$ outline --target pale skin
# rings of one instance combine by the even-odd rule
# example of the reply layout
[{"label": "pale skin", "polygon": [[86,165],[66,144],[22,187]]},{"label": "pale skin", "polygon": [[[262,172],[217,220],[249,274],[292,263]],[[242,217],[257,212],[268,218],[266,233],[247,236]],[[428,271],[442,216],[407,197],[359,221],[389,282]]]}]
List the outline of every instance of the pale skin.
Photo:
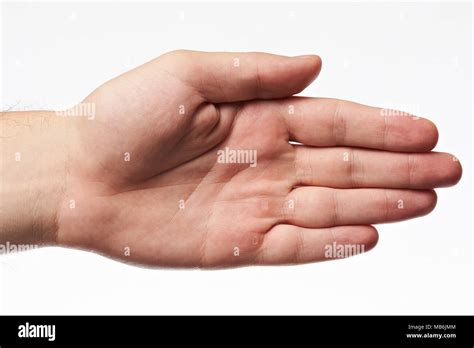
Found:
[{"label": "pale skin", "polygon": [[[459,161],[451,154],[431,151],[438,141],[438,131],[431,121],[406,115],[392,115],[381,109],[335,99],[294,97],[315,79],[321,68],[321,58],[312,55],[292,58],[260,53],[207,53],[191,51],[173,51],[107,82],[94,91],[81,103],[95,106],[95,118],[59,116],[53,111],[5,112],[1,117],[1,160],[0,243],[55,245],[85,249],[124,261],[148,266],[217,268],[250,265],[300,264],[328,260],[325,250],[328,245],[360,245],[365,252],[377,245],[378,231],[370,225],[419,217],[432,211],[437,203],[434,188],[454,185],[460,180],[462,170]],[[256,150],[257,166],[246,163],[218,163],[217,151],[225,148]]]}]

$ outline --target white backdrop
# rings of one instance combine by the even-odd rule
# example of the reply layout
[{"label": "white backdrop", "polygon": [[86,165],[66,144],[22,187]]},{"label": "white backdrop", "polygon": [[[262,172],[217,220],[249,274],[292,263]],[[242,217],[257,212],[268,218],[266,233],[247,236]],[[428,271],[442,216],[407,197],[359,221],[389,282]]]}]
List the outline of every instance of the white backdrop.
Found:
[{"label": "white backdrop", "polygon": [[470,3],[258,3],[158,3],[146,2],[20,3],[2,3],[1,23],[2,35],[1,56],[2,108],[29,109],[64,107],[78,102],[102,82],[167,51],[179,48],[202,50],[261,51],[291,55],[315,53],[323,57],[323,69],[318,80],[301,94],[342,98],[378,106],[401,108],[435,120],[441,133],[437,150],[455,153],[463,164],[464,177],[456,187],[438,190],[438,206],[430,216],[402,223],[379,225],[380,239],[378,246],[369,253],[345,260],[291,267],[255,267],[215,271],[145,269],[128,266],[85,251],[49,248],[0,257],[1,313],[12,314],[463,314],[472,313],[473,274],[472,259],[472,46],[472,8]]}]

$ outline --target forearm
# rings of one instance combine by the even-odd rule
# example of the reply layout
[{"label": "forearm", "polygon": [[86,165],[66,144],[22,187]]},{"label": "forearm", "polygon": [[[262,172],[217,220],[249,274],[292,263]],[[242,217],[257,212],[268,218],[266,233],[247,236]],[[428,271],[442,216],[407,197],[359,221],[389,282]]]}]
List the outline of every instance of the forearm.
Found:
[{"label": "forearm", "polygon": [[10,243],[15,244],[54,244],[57,228],[57,212],[62,201],[66,183],[66,168],[67,140],[66,120],[53,112],[45,111],[34,111],[32,112],[5,112],[0,114],[0,143],[1,147],[0,166],[0,244]]}]

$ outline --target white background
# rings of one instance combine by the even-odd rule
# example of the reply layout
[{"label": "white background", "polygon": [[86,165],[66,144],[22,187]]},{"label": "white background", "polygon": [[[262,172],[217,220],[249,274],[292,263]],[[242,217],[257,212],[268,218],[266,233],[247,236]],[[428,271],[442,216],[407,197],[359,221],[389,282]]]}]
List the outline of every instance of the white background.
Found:
[{"label": "white background", "polygon": [[86,252],[56,248],[47,248],[0,258],[2,313],[11,314],[463,314],[472,313],[472,148],[472,56],[471,31],[472,11],[470,3],[263,3],[259,4],[179,3],[3,3],[1,17],[2,39],[2,109],[34,109],[64,107],[78,102],[102,82],[167,51],[178,48],[235,51],[264,51],[291,55],[315,53],[323,57],[323,69],[317,81],[303,95],[336,97],[373,105],[406,109],[434,120],[440,130],[439,151],[448,151],[457,155],[464,167],[464,177],[457,187],[438,190],[439,202],[435,211],[429,216],[407,222],[378,226],[381,238],[377,247],[367,254],[340,261],[288,267],[254,267],[217,271],[143,269],[126,265]]}]

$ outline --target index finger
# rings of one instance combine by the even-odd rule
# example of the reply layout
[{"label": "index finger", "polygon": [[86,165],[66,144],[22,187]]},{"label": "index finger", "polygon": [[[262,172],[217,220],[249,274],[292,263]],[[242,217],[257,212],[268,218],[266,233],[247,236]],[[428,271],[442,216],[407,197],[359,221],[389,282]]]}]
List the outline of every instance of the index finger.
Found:
[{"label": "index finger", "polygon": [[[295,97],[284,101],[285,105],[280,109],[288,128],[290,140],[296,141],[311,146],[349,146],[401,152],[426,152],[434,148],[438,139],[438,132],[434,123],[424,118],[418,117],[405,112],[368,106],[348,101],[325,98],[311,98]],[[288,112],[286,104],[292,104],[293,112]]]}]

